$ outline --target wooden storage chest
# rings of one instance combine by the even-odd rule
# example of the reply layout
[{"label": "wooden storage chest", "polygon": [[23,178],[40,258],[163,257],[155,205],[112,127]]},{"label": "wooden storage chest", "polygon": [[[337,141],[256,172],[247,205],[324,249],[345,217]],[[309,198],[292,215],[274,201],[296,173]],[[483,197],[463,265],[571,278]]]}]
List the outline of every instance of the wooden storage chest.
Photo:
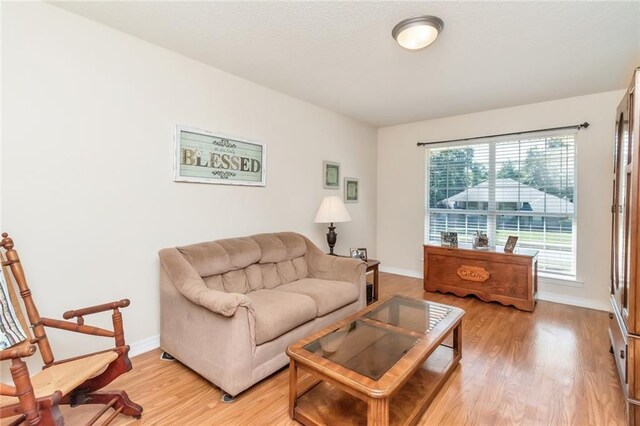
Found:
[{"label": "wooden storage chest", "polygon": [[537,250],[518,249],[513,253],[507,253],[493,249],[485,250],[475,250],[471,248],[453,248],[430,245],[424,245],[424,290],[452,293],[458,296],[474,295],[484,301],[494,301],[506,305],[512,305],[517,308],[528,311],[533,311],[537,295]]}]

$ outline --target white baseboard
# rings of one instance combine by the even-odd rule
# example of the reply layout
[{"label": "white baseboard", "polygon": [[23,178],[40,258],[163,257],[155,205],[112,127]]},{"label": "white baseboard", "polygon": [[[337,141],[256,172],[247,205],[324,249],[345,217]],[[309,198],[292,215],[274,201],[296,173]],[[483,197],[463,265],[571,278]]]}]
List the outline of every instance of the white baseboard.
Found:
[{"label": "white baseboard", "polygon": [[423,279],[423,274],[422,272],[399,268],[386,266],[380,266],[380,271],[382,272],[411,277],[416,278]]},{"label": "white baseboard", "polygon": [[131,357],[136,356],[155,349],[160,347],[160,335],[155,335],[133,343],[129,344],[130,348],[129,355]]},{"label": "white baseboard", "polygon": [[609,312],[611,311],[611,307],[609,303],[604,303],[596,301],[589,299],[580,298],[571,296],[561,295],[545,292],[538,291],[538,300],[546,301],[563,304],[581,307],[603,311]]},{"label": "white baseboard", "polygon": [[[603,303],[589,299],[585,299],[571,296],[561,295],[553,293],[538,291],[538,300],[540,300],[569,305],[588,308],[608,312],[611,310],[609,303]],[[399,268],[386,266],[381,266],[379,271],[393,274],[405,276],[422,279],[424,274],[422,272]]]}]

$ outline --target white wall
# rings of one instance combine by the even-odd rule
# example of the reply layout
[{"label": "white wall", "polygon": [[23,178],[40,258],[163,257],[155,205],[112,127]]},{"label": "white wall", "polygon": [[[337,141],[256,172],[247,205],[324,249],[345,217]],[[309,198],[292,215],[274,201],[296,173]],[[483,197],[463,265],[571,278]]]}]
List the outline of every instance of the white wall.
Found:
[{"label": "white wall", "polygon": [[608,309],[611,184],[615,110],[625,91],[620,90],[572,98],[382,128],[378,130],[378,209],[377,238],[378,256],[387,271],[422,277],[422,248],[424,232],[424,150],[416,146],[416,142],[445,140],[575,124],[587,121],[592,125],[587,129],[579,131],[576,138],[578,171],[577,176],[577,282],[570,286],[548,280],[540,282],[540,298],[601,309]]},{"label": "white wall", "polygon": [[[257,233],[291,230],[305,234],[326,250],[326,226],[312,223],[317,209],[324,195],[342,195],[342,191],[322,190],[322,160],[340,161],[344,176],[360,178],[360,203],[347,205],[353,221],[337,225],[339,253],[348,254],[348,247],[367,247],[375,256],[376,131],[371,127],[228,74],[46,4],[6,2],[2,4],[2,207],[2,229],[14,238],[42,316],[60,318],[64,310],[130,297],[132,305],[123,311],[127,342],[138,342],[159,334],[158,267],[157,250],[166,247]],[[178,183],[172,181],[173,134],[176,123],[262,141],[268,143],[267,188]],[[51,338],[58,358],[108,345],[110,341],[53,332]],[[86,321],[101,326],[111,325],[109,313]]]}]

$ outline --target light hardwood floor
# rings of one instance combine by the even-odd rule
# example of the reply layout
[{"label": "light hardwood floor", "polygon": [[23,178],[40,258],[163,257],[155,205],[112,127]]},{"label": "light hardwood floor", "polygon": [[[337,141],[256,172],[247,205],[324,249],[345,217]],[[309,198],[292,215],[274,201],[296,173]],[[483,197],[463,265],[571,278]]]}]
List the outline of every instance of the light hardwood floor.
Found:
[{"label": "light hardwood floor", "polygon": [[[463,324],[463,354],[461,363],[425,414],[420,423],[426,425],[489,425],[510,424],[541,425],[624,425],[624,403],[607,337],[607,313],[593,310],[539,301],[534,312],[530,313],[493,303],[484,303],[473,297],[459,298],[454,296],[422,292],[422,280],[380,273],[381,295],[401,294],[457,306],[466,311]],[[144,406],[143,417],[138,422],[120,415],[114,424],[210,425],[259,425],[263,424],[296,425],[288,416],[288,371],[283,369],[237,397],[233,404],[220,403],[221,391],[180,363],[159,360],[160,349],[133,358],[134,370],[118,379],[109,387],[127,390],[131,399]],[[77,424],[90,418],[95,408],[63,408],[68,424]]]}]

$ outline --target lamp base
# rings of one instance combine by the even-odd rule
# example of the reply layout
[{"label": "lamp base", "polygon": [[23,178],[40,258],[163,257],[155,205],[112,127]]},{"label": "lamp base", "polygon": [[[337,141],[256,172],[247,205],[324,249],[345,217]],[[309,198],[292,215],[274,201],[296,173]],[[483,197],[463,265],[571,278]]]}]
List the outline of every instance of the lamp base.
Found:
[{"label": "lamp base", "polygon": [[326,234],[327,238],[327,242],[330,250],[329,255],[335,255],[333,251],[335,245],[337,241],[337,234],[335,231],[335,226],[333,226],[333,221],[328,228],[329,230],[330,231]]}]

